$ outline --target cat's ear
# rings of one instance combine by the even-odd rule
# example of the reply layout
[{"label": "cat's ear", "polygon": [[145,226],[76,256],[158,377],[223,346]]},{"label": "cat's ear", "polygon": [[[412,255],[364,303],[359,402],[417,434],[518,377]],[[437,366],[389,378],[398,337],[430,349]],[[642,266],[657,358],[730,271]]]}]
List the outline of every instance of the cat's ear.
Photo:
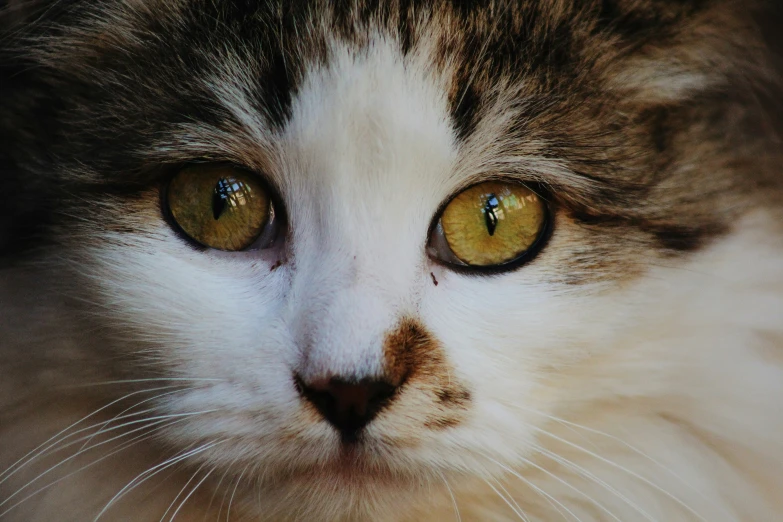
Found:
[{"label": "cat's ear", "polygon": [[603,4],[607,5],[604,31],[613,35],[613,44],[624,50],[620,56],[614,55],[605,68],[605,78],[608,86],[639,102],[662,103],[683,101],[706,92],[724,91],[738,81],[763,79],[771,74],[768,42],[762,40],[760,27],[772,17],[781,22],[781,10],[777,1],[761,1],[737,2],[716,0],[700,1],[682,1],[638,2],[627,0],[604,0]]}]

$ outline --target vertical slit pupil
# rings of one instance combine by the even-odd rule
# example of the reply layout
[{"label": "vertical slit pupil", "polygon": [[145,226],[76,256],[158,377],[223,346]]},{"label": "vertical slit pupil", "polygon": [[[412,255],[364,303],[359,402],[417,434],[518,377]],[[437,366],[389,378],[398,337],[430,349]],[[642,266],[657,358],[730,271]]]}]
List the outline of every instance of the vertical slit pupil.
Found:
[{"label": "vertical slit pupil", "polygon": [[499,219],[496,213],[496,209],[498,208],[499,202],[495,194],[489,194],[483,209],[486,227],[490,236],[493,236],[498,224]]},{"label": "vertical slit pupil", "polygon": [[229,183],[225,178],[221,178],[217,183],[213,191],[212,202],[212,210],[214,219],[218,221],[228,205],[228,201],[231,194],[231,187]]}]

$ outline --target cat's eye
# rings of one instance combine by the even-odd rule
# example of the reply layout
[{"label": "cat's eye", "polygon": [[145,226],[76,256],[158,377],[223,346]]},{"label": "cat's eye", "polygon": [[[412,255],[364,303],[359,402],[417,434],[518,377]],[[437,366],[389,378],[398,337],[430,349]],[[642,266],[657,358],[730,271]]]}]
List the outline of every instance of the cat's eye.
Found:
[{"label": "cat's eye", "polygon": [[456,195],[444,208],[430,236],[428,250],[433,258],[451,265],[478,268],[501,268],[515,264],[536,248],[546,230],[548,214],[546,205],[542,198],[529,188],[517,183],[498,181],[489,181],[472,186]]},{"label": "cat's eye", "polygon": [[170,182],[166,194],[166,199],[170,215],[184,233],[199,244],[216,249],[230,251],[246,250],[253,245],[263,249],[273,242],[277,234],[277,222],[273,203],[269,192],[259,178],[253,174],[233,166],[220,164],[206,164],[189,166],[177,172]]}]

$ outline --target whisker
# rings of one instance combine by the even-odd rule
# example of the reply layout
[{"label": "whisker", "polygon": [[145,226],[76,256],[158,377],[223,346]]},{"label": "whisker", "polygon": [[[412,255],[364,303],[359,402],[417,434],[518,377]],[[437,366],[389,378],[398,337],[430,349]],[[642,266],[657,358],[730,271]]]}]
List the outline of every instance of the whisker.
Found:
[{"label": "whisker", "polygon": [[[45,470],[29,481],[0,503],[0,508],[13,498],[31,485],[56,469],[83,454],[91,450],[127,436],[139,431],[147,429],[156,425],[165,423],[170,417],[166,417],[157,422],[153,422],[113,437],[95,444],[83,450],[77,452]],[[135,421],[113,428],[112,430],[121,428],[130,424],[136,424],[140,422],[145,422],[150,419],[143,419],[145,420]],[[81,441],[77,441],[71,444],[75,444]]]},{"label": "whisker", "polygon": [[[159,522],[163,522],[170,510],[171,510],[178,499],[185,491],[192,481],[197,477],[200,472],[206,465],[206,463],[202,463],[198,468],[192,475],[190,479],[185,483],[181,489],[174,498],[166,510],[161,517]],[[173,521],[174,515],[169,520],[169,522]],[[179,511],[179,508],[176,510]]]},{"label": "whisker", "polygon": [[517,508],[524,516],[525,520],[527,520],[527,516],[524,511],[519,504],[515,499],[511,493],[504,487],[500,480],[496,479],[494,481],[499,488],[504,492]]},{"label": "whisker", "polygon": [[139,435],[120,445],[120,447],[111,452],[80,468],[61,477],[31,493],[10,506],[4,511],[0,513],[0,518],[23,503],[40,493],[84,470],[89,468],[102,461],[134,445],[154,437],[156,431],[163,427],[160,427],[153,430],[149,433]]},{"label": "whisker", "polygon": [[[219,522],[221,519],[222,512],[228,496],[229,492],[232,488],[231,487],[231,483],[235,480],[233,479],[229,482],[228,486],[224,491],[221,500],[221,502],[217,516],[217,521]],[[243,469],[242,473],[243,475],[244,471],[251,464],[247,463],[249,464]],[[260,501],[260,492],[259,494],[259,503]]]},{"label": "whisker", "polygon": [[[210,501],[205,511],[204,518],[203,516],[202,521],[206,520],[207,515],[210,511],[218,491],[219,491],[223,481],[226,478],[232,467],[237,461],[240,457],[235,457],[231,462],[226,468],[226,469],[219,480],[216,485],[213,489],[213,493],[210,499]],[[218,515],[219,519],[220,512],[219,510]],[[222,503],[221,505],[221,512],[222,510]]]},{"label": "whisker", "polygon": [[632,451],[653,463],[677,479],[684,485],[688,487],[700,495],[703,499],[708,500],[707,496],[700,490],[684,479],[673,470],[646,453],[622,439],[614,435],[551,415],[527,407],[519,406],[527,411],[550,419],[563,425],[580,429],[588,432],[608,438],[623,445]]},{"label": "whisker", "polygon": [[581,451],[609,465],[626,473],[659,491],[698,518],[704,522],[707,522],[705,518],[679,498],[648,479],[629,469],[576,444],[561,438],[545,430],[536,427],[532,428],[540,432],[573,448]]},{"label": "whisker", "polygon": [[[132,396],[153,391],[165,389],[169,389],[176,386],[167,386],[145,390],[136,391],[128,394],[105,405],[86,416],[73,423],[45,441],[12,464],[4,471],[0,475],[0,484],[7,480],[9,476],[16,472],[14,468],[25,461],[39,450],[81,423],[116,404]],[[22,467],[27,464],[25,462]]]},{"label": "whisker", "polygon": [[599,484],[622,500],[627,504],[638,512],[646,519],[651,522],[656,522],[654,518],[616,489],[589,471],[565,458],[539,446],[534,446],[537,451],[565,467],[569,468]]},{"label": "whisker", "polygon": [[530,522],[524,513],[519,511],[499,490],[494,487],[490,481],[485,479],[484,482],[497,494],[518,517],[526,522]]},{"label": "whisker", "polygon": [[135,379],[119,380],[85,383],[69,386],[66,388],[77,388],[125,384],[134,384],[150,382],[226,382],[226,379],[206,378],[185,378],[163,377],[161,378],[151,378]]},{"label": "whisker", "polygon": [[185,498],[171,517],[170,522],[173,522],[176,516],[180,510],[187,501],[195,492],[208,478],[217,468],[213,468],[202,478]]},{"label": "whisker", "polygon": [[117,493],[109,501],[93,520],[93,522],[97,522],[110,508],[124,496],[137,487],[159,473],[167,469],[188,458],[208,450],[222,442],[213,442],[198,447],[175,456],[146,470],[138,475],[127,484]]},{"label": "whisker", "polygon": [[483,456],[522,481],[545,498],[556,511],[568,522],[569,522],[568,518],[558,507],[558,506],[567,512],[575,519],[581,522],[581,519],[576,515],[567,507],[551,495],[543,490],[521,475],[487,455]]},{"label": "whisker", "polygon": [[[94,434],[87,435],[58,448],[54,452],[61,451],[81,442],[86,438],[90,438],[96,435],[118,430],[133,425],[143,423],[149,423],[144,426],[129,431],[101,442],[79,451],[61,461],[40,474],[20,489],[24,489],[43,476],[80,455],[90,450],[149,427],[166,421],[173,418],[188,417],[212,412],[216,410],[206,410],[201,412],[162,415],[126,422],[122,424],[105,429]],[[4,501],[0,503],[0,507],[11,498],[10,496]],[[20,492],[18,489],[12,496],[12,497]]]},{"label": "whisker", "polygon": [[[105,422],[98,432],[97,432],[85,442],[83,447],[85,446],[108,425],[116,420],[122,419],[125,414],[142,404],[153,401],[160,398],[185,391],[191,390],[194,388],[186,388],[184,389],[176,390],[157,395],[139,402],[127,408]],[[139,415],[156,410],[150,409],[135,412],[131,415]]]},{"label": "whisker", "polygon": [[[98,435],[107,433],[133,425],[148,421],[154,418],[150,417],[127,422],[107,428],[103,428],[96,432],[85,435],[58,447],[55,445],[63,442],[69,438],[85,431],[88,431],[106,423],[95,424],[72,433],[43,450],[23,465],[20,469],[30,464],[36,459],[40,457],[49,456],[69,448],[86,440],[88,441]],[[121,420],[131,418],[153,410],[144,410],[146,411],[133,413],[116,419]],[[74,456],[90,449],[84,444],[82,447]],[[149,426],[160,423],[170,416],[163,416],[161,421],[150,423]],[[132,433],[145,427],[132,430],[124,435]],[[53,448],[52,451],[45,451]]]},{"label": "whisker", "polygon": [[230,522],[230,517],[231,507],[236,493],[240,483],[243,477],[250,465],[250,463],[248,463],[238,478],[229,501],[226,518],[226,522]]},{"label": "whisker", "polygon": [[444,474],[440,472],[437,472],[440,476],[444,483],[452,501],[452,505],[453,505],[457,521],[458,522],[462,521],[459,509],[454,493],[447,480]]}]

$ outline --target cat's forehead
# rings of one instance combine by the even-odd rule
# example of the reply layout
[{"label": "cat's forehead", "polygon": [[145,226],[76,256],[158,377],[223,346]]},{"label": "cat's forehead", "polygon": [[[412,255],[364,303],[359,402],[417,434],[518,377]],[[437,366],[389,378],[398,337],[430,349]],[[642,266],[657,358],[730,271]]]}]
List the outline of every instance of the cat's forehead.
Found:
[{"label": "cat's forehead", "polygon": [[272,133],[272,159],[268,172],[285,199],[294,238],[293,245],[301,269],[311,259],[323,265],[325,258],[331,266],[353,266],[358,278],[373,278],[370,273],[360,273],[369,265],[386,286],[407,287],[410,268],[421,261],[430,223],[443,200],[461,181],[455,173],[459,150],[441,74],[424,55],[404,57],[398,44],[382,33],[375,33],[366,47],[359,50],[344,42],[336,41],[331,44],[329,63],[310,63],[292,97],[289,116],[279,132]]},{"label": "cat's forehead", "polygon": [[415,177],[418,184],[427,184],[426,173],[438,178],[437,183],[442,185],[456,158],[458,147],[443,86],[445,81],[441,72],[431,66],[426,54],[415,57],[404,57],[399,51],[397,44],[381,34],[376,34],[370,46],[360,51],[342,42],[334,42],[331,52],[333,58],[328,65],[313,64],[305,70],[303,81],[292,98],[291,113],[278,140],[288,150],[286,156],[297,160],[289,163],[291,170],[311,170],[304,174],[312,184],[330,186],[346,181],[351,185],[365,181],[371,189],[373,183],[393,182],[396,178]]},{"label": "cat's forehead", "polygon": [[493,176],[535,184],[595,239],[590,264],[625,242],[630,250],[642,245],[669,251],[691,251],[728,227],[731,216],[715,209],[734,207],[734,192],[726,189],[743,183],[710,130],[688,126],[687,122],[709,111],[711,101],[699,94],[707,89],[730,89],[729,79],[744,73],[708,67],[712,58],[742,51],[748,46],[731,38],[704,37],[698,54],[683,45],[720,16],[727,34],[733,36],[729,2],[665,2],[666,9],[654,9],[644,2],[620,1],[582,7],[562,2],[299,2],[118,0],[99,4],[77,1],[64,10],[48,36],[27,51],[24,70],[41,71],[46,90],[55,85],[59,108],[52,117],[64,139],[50,145],[61,162],[56,175],[98,188],[94,192],[136,191],[160,182],[162,171],[193,162],[227,161],[268,176],[280,188],[292,219],[321,219],[347,214],[355,204],[362,210],[407,210],[408,225],[422,231],[439,206],[461,188]]}]

